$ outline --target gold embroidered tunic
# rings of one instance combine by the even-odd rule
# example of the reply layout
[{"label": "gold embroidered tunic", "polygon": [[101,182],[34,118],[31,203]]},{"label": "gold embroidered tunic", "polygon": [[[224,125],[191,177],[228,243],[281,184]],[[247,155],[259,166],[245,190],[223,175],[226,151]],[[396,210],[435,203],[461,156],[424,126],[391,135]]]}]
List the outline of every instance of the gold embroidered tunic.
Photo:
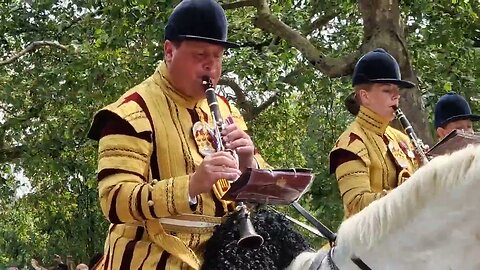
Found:
[{"label": "gold embroidered tunic", "polygon": [[344,207],[345,219],[358,212],[375,200],[385,195],[404,181],[415,171],[417,166],[409,138],[403,133],[389,126],[389,122],[362,105],[354,121],[340,136],[330,154],[330,172],[335,173]]},{"label": "gold embroidered tunic", "polygon": [[[213,227],[178,226],[178,224],[220,224],[221,218],[233,207],[228,203],[219,199],[225,193],[215,184],[211,193],[197,195],[198,204],[193,210],[190,205],[188,188],[190,176],[204,158],[199,152],[192,130],[193,125],[198,121],[212,123],[210,110],[205,98],[197,102],[181,94],[172,87],[165,63],[161,63],[153,75],[127,92],[117,101],[100,110],[95,116],[88,136],[99,141],[98,172],[98,188],[101,207],[104,214],[111,223],[105,245],[105,254],[100,269],[199,269],[202,261],[203,246],[213,232]],[[238,127],[246,130],[245,122],[236,108],[229,105],[225,98],[218,97],[221,115],[224,119],[231,114]],[[263,165],[262,157],[255,155],[256,160]]]}]

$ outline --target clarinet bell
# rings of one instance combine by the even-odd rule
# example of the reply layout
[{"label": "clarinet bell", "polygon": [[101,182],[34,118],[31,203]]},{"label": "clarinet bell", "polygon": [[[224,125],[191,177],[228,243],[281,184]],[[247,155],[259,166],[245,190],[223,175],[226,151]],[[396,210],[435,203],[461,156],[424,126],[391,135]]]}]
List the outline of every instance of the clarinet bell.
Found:
[{"label": "clarinet bell", "polygon": [[238,241],[237,244],[243,248],[256,249],[260,247],[263,244],[264,240],[262,236],[256,233],[252,223],[248,216],[249,215],[245,215],[239,218],[239,226],[240,236]]}]

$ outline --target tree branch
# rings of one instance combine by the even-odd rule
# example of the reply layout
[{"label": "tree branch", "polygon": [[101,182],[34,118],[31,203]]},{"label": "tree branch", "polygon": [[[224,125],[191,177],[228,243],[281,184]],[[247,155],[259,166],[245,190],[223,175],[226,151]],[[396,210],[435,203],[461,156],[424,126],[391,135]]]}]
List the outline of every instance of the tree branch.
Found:
[{"label": "tree branch", "polygon": [[230,87],[235,93],[237,100],[237,102],[244,103],[242,102],[246,102],[246,97],[241,88],[234,80],[227,78],[221,78],[218,83],[220,85],[224,85]]},{"label": "tree branch", "polygon": [[263,30],[279,36],[284,39],[300,51],[313,66],[329,77],[339,77],[348,75],[352,72],[354,64],[362,52],[359,50],[343,57],[339,58],[333,58],[322,55],[318,49],[307,39],[303,36],[298,31],[294,30],[271,14],[269,7],[266,0],[257,0],[257,17],[255,21],[255,25]]},{"label": "tree branch", "polygon": [[244,91],[234,80],[226,78],[221,78],[218,83],[220,85],[224,85],[229,87],[234,91],[237,101],[238,106],[246,112],[244,116],[247,120],[251,114],[253,110],[253,106],[247,100]]},{"label": "tree branch", "polygon": [[239,1],[231,3],[228,3],[222,4],[223,9],[225,10],[230,9],[234,9],[251,6],[255,6],[256,0],[242,0],[244,1]]},{"label": "tree branch", "polygon": [[[280,92],[277,91],[264,102],[257,107],[253,107],[251,115],[251,118],[246,118],[249,120],[253,119],[275,102],[278,100]],[[292,85],[296,85],[296,81],[299,75],[300,75],[305,71],[306,67],[302,64],[299,64],[301,65],[290,72],[285,76],[284,77],[279,79],[279,82],[282,83]]]},{"label": "tree branch", "polygon": [[79,22],[87,18],[91,18],[102,14],[103,12],[103,5],[99,2],[100,3],[100,7],[95,11],[91,13],[88,13],[84,16],[77,17],[72,19],[72,21],[67,25],[58,30],[58,31],[55,36],[57,38],[67,30]]},{"label": "tree branch", "polygon": [[24,146],[15,146],[17,147],[13,147],[4,149],[0,149],[0,163],[4,163],[7,162],[20,158],[26,149],[26,147]]},{"label": "tree branch", "polygon": [[296,84],[296,81],[295,81],[299,75],[300,75],[305,71],[306,67],[307,66],[302,65],[293,70],[280,80],[282,82],[287,84],[294,85]]},{"label": "tree branch", "polygon": [[278,92],[276,92],[264,102],[265,103],[260,104],[260,106],[253,108],[251,115],[251,118],[246,118],[247,120],[251,120],[253,119],[266,109],[272,104],[276,101],[278,100]]},{"label": "tree branch", "polygon": [[31,43],[27,46],[27,47],[11,57],[4,60],[0,61],[0,66],[9,64],[26,54],[34,51],[41,47],[48,46],[50,46],[58,48],[66,51],[67,50],[67,46],[57,43],[59,42],[49,41],[35,41]]},{"label": "tree branch", "polygon": [[255,107],[247,100],[243,90],[234,80],[228,79],[220,79],[218,84],[227,86],[231,88],[235,93],[237,100],[237,104],[240,108],[244,110],[243,116],[247,122],[248,121],[253,119],[274,102],[278,99],[278,93],[273,94],[270,98],[259,106]]},{"label": "tree branch", "polygon": [[329,12],[328,12],[322,16],[321,16],[312,22],[307,28],[306,33],[307,35],[314,31],[315,30],[319,30],[321,29],[339,14],[341,12],[335,11],[331,11]]},{"label": "tree branch", "polygon": [[[225,78],[221,78],[218,84],[227,86],[231,88],[234,92],[236,96],[238,106],[244,110],[244,117],[246,121],[251,120],[258,116],[258,115],[276,101],[277,101],[279,96],[279,92],[276,92],[271,96],[263,103],[256,107],[251,104],[247,99],[244,91],[234,80]],[[279,79],[279,82],[291,85],[295,85],[298,75],[302,74],[306,67],[302,65],[292,71],[282,78]]]},{"label": "tree branch", "polygon": [[250,47],[254,49],[255,50],[259,51],[264,47],[270,46],[271,44],[275,42],[276,41],[272,38],[268,39],[267,39],[259,43],[256,43],[252,41],[249,41],[242,43],[241,47]]}]

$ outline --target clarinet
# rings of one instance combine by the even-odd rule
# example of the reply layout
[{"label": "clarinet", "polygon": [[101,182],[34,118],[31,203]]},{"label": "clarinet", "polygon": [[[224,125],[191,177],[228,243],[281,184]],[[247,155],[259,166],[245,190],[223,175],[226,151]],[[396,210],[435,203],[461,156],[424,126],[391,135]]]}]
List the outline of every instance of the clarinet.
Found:
[{"label": "clarinet", "polygon": [[414,146],[415,150],[415,151],[420,158],[421,165],[428,163],[429,161],[425,152],[425,147],[421,139],[419,139],[414,130],[412,126],[407,118],[398,106],[394,106],[395,114],[395,116],[399,121],[402,127],[405,131]]},{"label": "clarinet", "polygon": [[[214,139],[216,142],[216,151],[230,151],[234,157],[238,160],[238,157],[234,151],[226,149],[223,144],[221,133],[225,126],[225,123],[222,118],[220,112],[213,84],[211,80],[207,75],[202,78],[202,83],[205,89],[205,93],[211,113],[212,119],[214,123]],[[262,245],[264,241],[263,237],[256,233],[250,218],[250,212],[248,209],[246,204],[242,202],[238,202],[236,208],[237,213],[238,211],[239,227],[240,236],[237,242],[239,246],[256,249]],[[220,179],[217,181],[228,181],[225,179]]]}]

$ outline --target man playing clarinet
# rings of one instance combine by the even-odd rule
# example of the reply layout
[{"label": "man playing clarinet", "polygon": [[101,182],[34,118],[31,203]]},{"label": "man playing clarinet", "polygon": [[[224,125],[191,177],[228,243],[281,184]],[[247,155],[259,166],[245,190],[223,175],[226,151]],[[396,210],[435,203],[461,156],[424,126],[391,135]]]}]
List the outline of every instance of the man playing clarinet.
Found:
[{"label": "man playing clarinet", "polygon": [[232,209],[231,203],[221,200],[225,190],[217,183],[218,179],[234,180],[249,167],[257,167],[262,161],[259,156],[254,157],[254,144],[245,131],[246,125],[237,108],[229,104],[225,98],[219,98],[219,108],[224,120],[230,115],[234,122],[223,128],[222,135],[226,148],[236,152],[238,160],[226,151],[215,152],[212,143],[211,132],[212,122],[201,79],[207,75],[216,86],[221,75],[223,50],[238,46],[227,41],[227,21],[223,8],[215,0],[184,0],[174,10],[165,26],[164,58],[153,74],[143,82],[129,90],[116,101],[97,112],[88,136],[99,141],[98,152],[98,188],[102,211],[111,224],[107,236],[103,260],[97,269],[200,269],[204,244],[211,236],[215,226],[221,223],[222,217]]}]

